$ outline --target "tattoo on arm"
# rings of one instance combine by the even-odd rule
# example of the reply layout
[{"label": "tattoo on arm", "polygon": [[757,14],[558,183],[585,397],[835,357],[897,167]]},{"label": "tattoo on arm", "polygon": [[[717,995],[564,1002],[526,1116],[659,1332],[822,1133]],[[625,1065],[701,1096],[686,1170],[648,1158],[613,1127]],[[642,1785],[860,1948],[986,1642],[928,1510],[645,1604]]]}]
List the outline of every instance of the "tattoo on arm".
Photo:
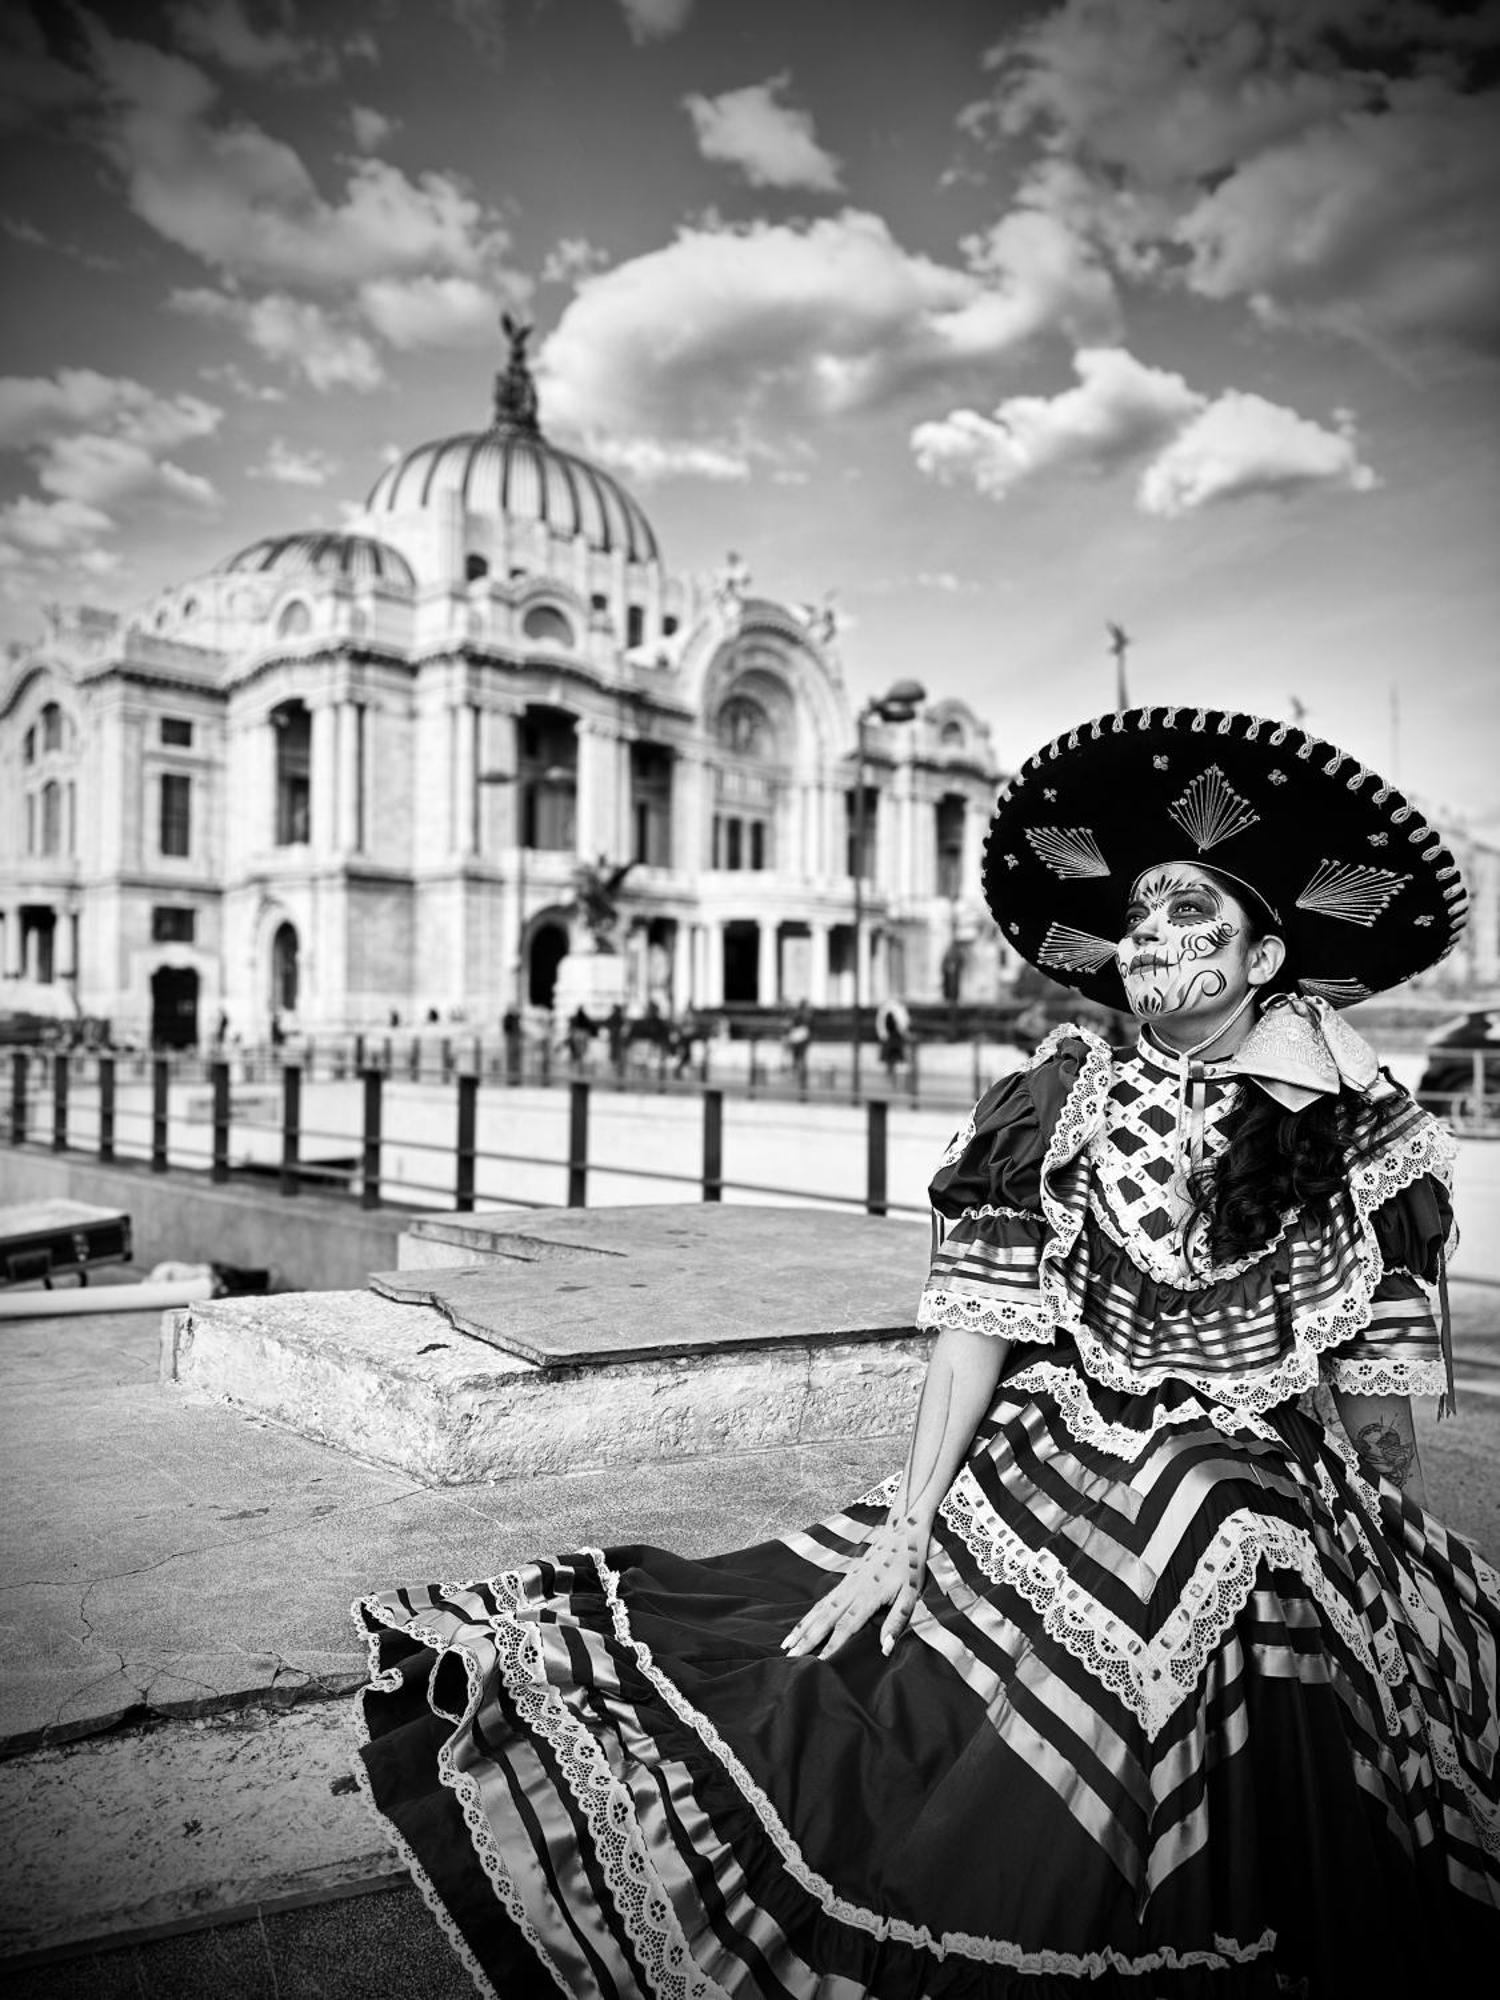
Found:
[{"label": "tattoo on arm", "polygon": [[1365,1425],[1355,1433],[1353,1441],[1359,1456],[1398,1487],[1405,1487],[1417,1460],[1417,1448],[1414,1440],[1405,1439],[1392,1424],[1378,1420]]}]

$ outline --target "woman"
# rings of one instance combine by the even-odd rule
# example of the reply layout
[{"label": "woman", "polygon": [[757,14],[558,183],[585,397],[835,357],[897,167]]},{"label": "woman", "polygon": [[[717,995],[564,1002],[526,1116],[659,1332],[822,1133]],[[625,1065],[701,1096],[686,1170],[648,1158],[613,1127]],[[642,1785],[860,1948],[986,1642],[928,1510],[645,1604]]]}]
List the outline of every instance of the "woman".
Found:
[{"label": "woman", "polygon": [[1408,1398],[1452,1389],[1424,1283],[1443,1277],[1450,1144],[1333,1011],[1433,963],[1460,934],[1465,898],[1450,856],[1402,798],[1328,744],[1246,715],[1146,710],[1098,721],[1046,747],[1001,795],[984,856],[990,906],[1017,951],[1105,1008],[1127,1003],[1143,1025],[1133,1050],[1063,1027],[982,1099],[946,1154],[931,1194],[947,1224],[918,1315],[937,1335],[904,1471],[830,1521],[762,1546],[695,1563],[642,1546],[578,1554],[481,1583],[395,1591],[355,1607],[371,1638],[368,1782],[482,1991],[929,2000],[1458,1993],[1500,1942],[1496,1687],[1500,1578],[1426,1511]]}]

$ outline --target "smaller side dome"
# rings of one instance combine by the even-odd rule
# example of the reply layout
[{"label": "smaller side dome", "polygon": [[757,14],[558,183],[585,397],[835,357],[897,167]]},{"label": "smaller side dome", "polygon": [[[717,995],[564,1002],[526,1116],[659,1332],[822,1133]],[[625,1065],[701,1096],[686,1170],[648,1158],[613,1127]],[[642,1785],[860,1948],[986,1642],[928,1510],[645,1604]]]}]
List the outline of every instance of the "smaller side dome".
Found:
[{"label": "smaller side dome", "polygon": [[250,573],[286,578],[316,576],[382,583],[392,588],[410,590],[415,588],[415,575],[407,559],[387,542],[363,534],[310,531],[262,538],[218,565],[217,574]]}]

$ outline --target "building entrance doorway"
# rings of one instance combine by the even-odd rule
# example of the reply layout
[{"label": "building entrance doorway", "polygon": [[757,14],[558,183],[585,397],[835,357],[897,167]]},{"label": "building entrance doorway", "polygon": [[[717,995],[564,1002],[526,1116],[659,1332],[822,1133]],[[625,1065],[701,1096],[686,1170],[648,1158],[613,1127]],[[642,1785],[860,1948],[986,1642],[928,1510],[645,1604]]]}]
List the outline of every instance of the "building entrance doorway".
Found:
[{"label": "building entrance doorway", "polygon": [[723,940],[724,963],[723,994],[725,1005],[756,1004],[760,1000],[759,983],[759,960],[760,926],[751,920],[732,920],[725,924]]},{"label": "building entrance doorway", "polygon": [[526,969],[525,989],[529,1005],[545,1009],[552,1008],[557,983],[559,966],[570,950],[567,930],[559,923],[543,923],[534,930],[526,948]]},{"label": "building entrance doorway", "polygon": [[164,1049],[183,1049],[195,1047],[198,1041],[199,974],[190,968],[160,967],[153,974],[151,980],[151,1040],[153,1047]]}]

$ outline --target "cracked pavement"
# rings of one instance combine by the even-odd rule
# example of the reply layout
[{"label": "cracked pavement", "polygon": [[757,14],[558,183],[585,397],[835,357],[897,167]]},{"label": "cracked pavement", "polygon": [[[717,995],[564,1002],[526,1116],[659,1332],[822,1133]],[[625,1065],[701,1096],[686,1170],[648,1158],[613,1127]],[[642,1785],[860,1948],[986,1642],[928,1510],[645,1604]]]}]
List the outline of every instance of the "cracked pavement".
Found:
[{"label": "cracked pavement", "polygon": [[223,1924],[389,1882],[397,1871],[379,1828],[347,1781],[356,1761],[352,1692],[365,1678],[365,1656],[348,1613],[354,1597],[410,1579],[488,1575],[530,1555],[592,1542],[653,1541],[697,1552],[749,1543],[823,1513],[893,1468],[901,1448],[888,1440],[826,1444],[498,1483],[433,1488],[157,1380],[159,1315],[107,1313],[0,1325],[0,1958],[15,1958],[208,1922]]}]

